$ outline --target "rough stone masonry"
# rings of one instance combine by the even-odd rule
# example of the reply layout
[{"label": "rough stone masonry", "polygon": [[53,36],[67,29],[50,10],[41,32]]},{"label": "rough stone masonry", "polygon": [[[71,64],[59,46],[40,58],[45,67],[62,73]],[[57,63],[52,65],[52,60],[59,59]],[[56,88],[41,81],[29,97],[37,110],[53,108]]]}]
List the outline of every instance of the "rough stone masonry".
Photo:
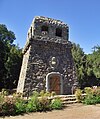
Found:
[{"label": "rough stone masonry", "polygon": [[22,93],[24,93],[25,96],[30,96],[34,90],[39,92],[42,90],[48,91],[50,92],[54,91],[57,94],[71,94],[72,92],[73,86],[75,85],[76,81],[76,74],[73,60],[71,51],[72,45],[70,41],[68,41],[69,33],[69,29],[68,25],[59,20],[56,20],[54,19],[41,16],[38,16],[34,18],[32,23],[29,29],[27,36],[27,41],[25,46],[23,50],[23,60],[20,75],[17,90],[17,92]]}]

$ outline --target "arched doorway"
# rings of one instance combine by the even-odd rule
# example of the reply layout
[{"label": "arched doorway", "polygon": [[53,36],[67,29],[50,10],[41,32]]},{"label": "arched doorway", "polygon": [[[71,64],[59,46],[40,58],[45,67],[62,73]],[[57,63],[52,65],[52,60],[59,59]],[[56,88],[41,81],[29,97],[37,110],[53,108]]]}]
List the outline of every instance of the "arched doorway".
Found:
[{"label": "arched doorway", "polygon": [[62,75],[58,72],[50,72],[52,73],[48,73],[46,77],[46,91],[53,92],[53,91],[57,94],[63,94],[63,82]]}]

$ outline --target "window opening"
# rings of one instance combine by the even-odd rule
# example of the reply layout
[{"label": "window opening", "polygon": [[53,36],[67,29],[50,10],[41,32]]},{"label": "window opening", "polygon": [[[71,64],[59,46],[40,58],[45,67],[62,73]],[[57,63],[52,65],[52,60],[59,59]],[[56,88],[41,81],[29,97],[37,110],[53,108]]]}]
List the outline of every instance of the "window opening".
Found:
[{"label": "window opening", "polygon": [[47,31],[48,33],[48,26],[42,26],[41,31]]},{"label": "window opening", "polygon": [[61,37],[62,37],[62,29],[58,28],[56,30],[56,36]]}]

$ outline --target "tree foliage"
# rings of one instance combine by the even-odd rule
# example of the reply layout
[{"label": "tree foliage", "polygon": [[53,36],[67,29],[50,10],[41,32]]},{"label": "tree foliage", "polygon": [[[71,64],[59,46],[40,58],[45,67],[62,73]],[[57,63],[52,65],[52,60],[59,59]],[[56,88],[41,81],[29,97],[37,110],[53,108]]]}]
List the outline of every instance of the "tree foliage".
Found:
[{"label": "tree foliage", "polygon": [[86,76],[85,74],[86,70],[85,68],[86,66],[86,55],[84,53],[82,47],[81,49],[79,44],[77,44],[73,43],[72,54],[74,59],[76,70],[78,80],[80,88],[81,87],[84,85],[84,82],[85,84],[84,80]]},{"label": "tree foliage", "polygon": [[74,59],[76,70],[78,80],[79,84],[80,87],[83,88],[87,86],[100,85],[100,46],[95,47],[95,49],[92,54],[88,54],[88,55],[84,53],[83,49],[79,47],[81,46],[78,44],[78,45],[74,43],[73,42],[72,54]]},{"label": "tree foliage", "polygon": [[16,87],[19,75],[19,74],[21,63],[22,58],[21,49],[13,43],[16,38],[15,39],[15,34],[11,31],[9,31],[5,25],[0,24],[0,89],[5,88],[12,88]]}]

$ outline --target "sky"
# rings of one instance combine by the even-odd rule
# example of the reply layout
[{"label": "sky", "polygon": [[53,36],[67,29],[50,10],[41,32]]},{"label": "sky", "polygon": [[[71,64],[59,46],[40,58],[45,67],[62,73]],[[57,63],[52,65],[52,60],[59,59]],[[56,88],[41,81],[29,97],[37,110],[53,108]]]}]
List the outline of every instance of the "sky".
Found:
[{"label": "sky", "polygon": [[26,42],[27,32],[31,24],[34,17],[37,16],[43,16],[52,18],[60,20],[67,24],[68,24],[70,30],[69,31],[69,39],[70,41],[80,45],[80,46],[86,54],[88,54],[92,52],[92,48],[97,45],[100,45],[100,0],[0,0],[0,24],[5,24],[9,30],[13,31],[15,33],[16,39],[15,43],[20,45],[19,46],[22,48],[23,48]]}]

